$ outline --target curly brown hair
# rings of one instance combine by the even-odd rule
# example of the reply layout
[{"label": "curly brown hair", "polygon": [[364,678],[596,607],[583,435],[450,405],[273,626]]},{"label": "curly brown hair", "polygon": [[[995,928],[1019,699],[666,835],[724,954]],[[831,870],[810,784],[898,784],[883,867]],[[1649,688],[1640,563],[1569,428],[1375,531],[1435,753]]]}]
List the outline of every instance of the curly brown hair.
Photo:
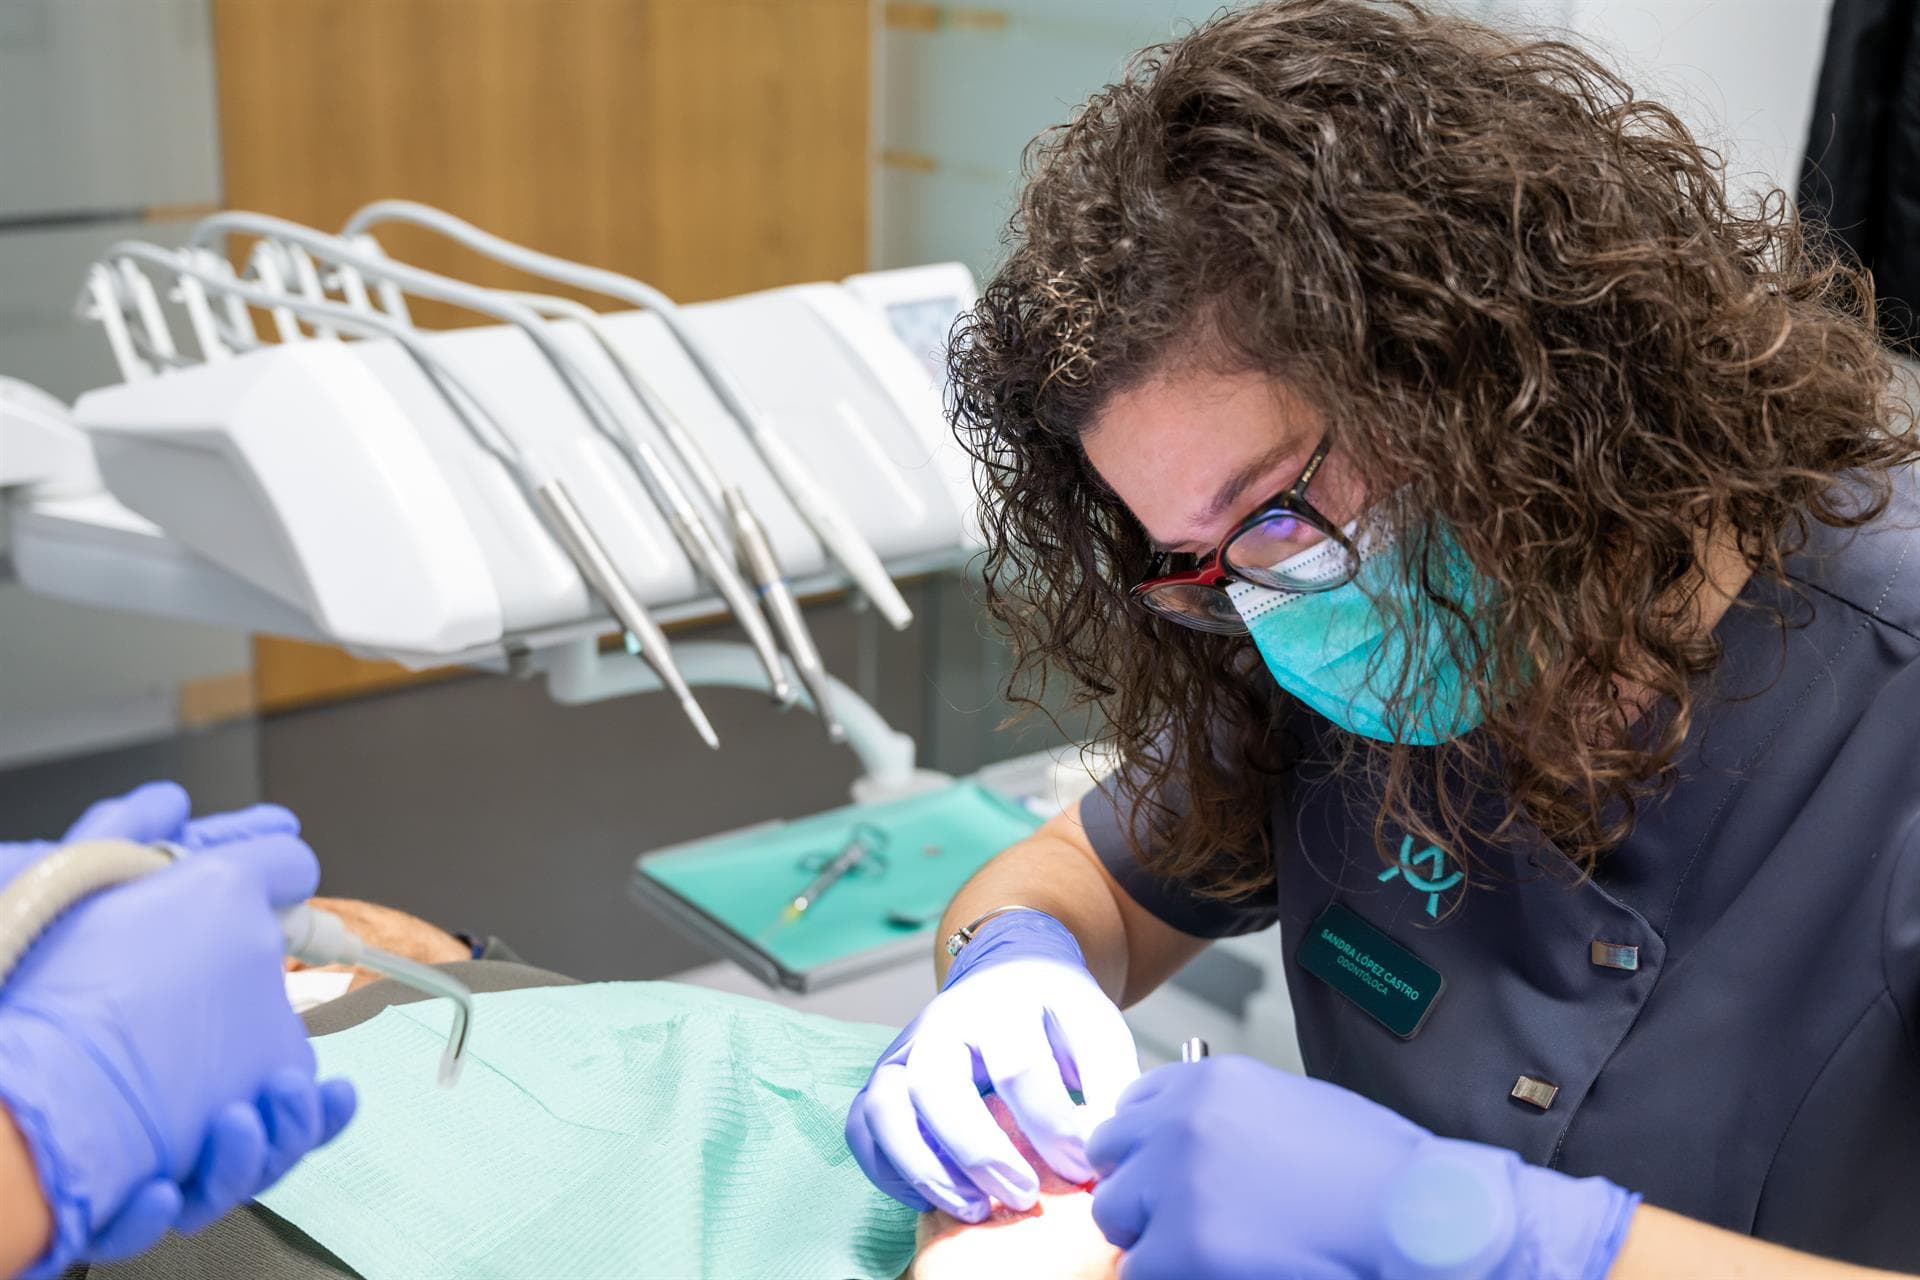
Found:
[{"label": "curly brown hair", "polygon": [[[1588,54],[1563,42],[1521,39],[1403,2],[1279,0],[1229,12],[1137,58],[1126,75],[1032,145],[1005,261],[956,331],[950,357],[955,428],[978,464],[990,609],[1015,642],[1014,701],[1040,707],[1050,673],[1069,681],[1068,706],[1091,707],[1124,760],[1123,800],[1147,810],[1149,867],[1221,897],[1247,894],[1273,879],[1264,796],[1298,751],[1279,730],[1282,696],[1245,640],[1189,631],[1128,603],[1154,556],[1146,533],[1089,465],[1079,439],[1114,395],[1194,360],[1282,379],[1323,413],[1337,447],[1390,503],[1405,584],[1437,615],[1487,717],[1481,730],[1434,749],[1354,741],[1346,753],[1378,781],[1376,839],[1385,855],[1393,827],[1457,851],[1521,825],[1555,842],[1584,870],[1625,835],[1646,798],[1668,784],[1719,649],[1689,621],[1706,535],[1732,540],[1755,573],[1778,575],[1815,522],[1853,528],[1885,509],[1893,468],[1915,457],[1910,417],[1889,394],[1889,363],[1873,336],[1870,280],[1810,239],[1779,192],[1745,210],[1728,199],[1720,158]],[[1486,599],[1459,599],[1443,529],[1478,572]],[[1491,780],[1508,801],[1496,814],[1461,800],[1460,778]],[[1634,726],[1623,683],[1663,701],[1663,712]],[[1406,671],[1384,673],[1403,708],[1420,681]]]}]

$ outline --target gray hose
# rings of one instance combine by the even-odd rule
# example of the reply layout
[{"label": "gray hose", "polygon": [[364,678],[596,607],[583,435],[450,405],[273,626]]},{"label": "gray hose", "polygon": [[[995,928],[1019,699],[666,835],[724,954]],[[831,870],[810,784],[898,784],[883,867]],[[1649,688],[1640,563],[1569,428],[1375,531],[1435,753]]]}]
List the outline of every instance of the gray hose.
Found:
[{"label": "gray hose", "polygon": [[[143,845],[118,838],[66,844],[30,865],[0,891],[0,987],[4,985],[23,956],[57,919],[88,896],[167,867],[189,853],[171,842]],[[301,904],[278,914],[288,954],[313,964],[350,964],[368,968],[433,996],[445,997],[454,1004],[453,1017],[439,1069],[439,1083],[449,1087],[456,1081],[464,1056],[473,1014],[472,991],[448,973],[366,945],[333,914]]]},{"label": "gray hose", "polygon": [[172,851],[121,840],[97,840],[65,845],[29,866],[0,891],[0,985],[4,985],[23,955],[54,921],[82,898],[168,866],[174,860]]}]

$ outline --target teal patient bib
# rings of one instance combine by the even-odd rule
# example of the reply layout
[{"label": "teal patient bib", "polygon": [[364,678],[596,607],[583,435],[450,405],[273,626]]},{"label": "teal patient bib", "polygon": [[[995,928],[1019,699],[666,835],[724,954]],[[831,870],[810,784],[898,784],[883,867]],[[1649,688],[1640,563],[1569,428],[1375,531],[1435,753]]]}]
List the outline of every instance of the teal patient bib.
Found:
[{"label": "teal patient bib", "polygon": [[300,1228],[369,1280],[686,1277],[894,1278],[912,1258],[915,1215],[868,1184],[844,1144],[845,1111],[894,1030],[795,1013],[761,1001],[669,983],[611,983],[479,994],[466,1069],[453,1089],[436,1086],[433,1067],[446,1035],[449,1010],[440,1000],[392,1007],[366,1023],[313,1041],[323,1075],[346,1074],[360,1091],[360,1113],[339,1140],[314,1153],[260,1200],[265,1207]]}]

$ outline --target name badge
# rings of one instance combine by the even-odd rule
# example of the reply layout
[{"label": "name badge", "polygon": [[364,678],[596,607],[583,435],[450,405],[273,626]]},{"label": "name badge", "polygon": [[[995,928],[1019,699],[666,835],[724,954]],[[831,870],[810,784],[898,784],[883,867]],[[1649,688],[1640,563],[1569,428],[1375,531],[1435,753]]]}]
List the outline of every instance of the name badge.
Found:
[{"label": "name badge", "polygon": [[1311,925],[1296,954],[1302,966],[1401,1039],[1408,1039],[1418,1033],[1445,986],[1441,974],[1340,903],[1334,903]]}]

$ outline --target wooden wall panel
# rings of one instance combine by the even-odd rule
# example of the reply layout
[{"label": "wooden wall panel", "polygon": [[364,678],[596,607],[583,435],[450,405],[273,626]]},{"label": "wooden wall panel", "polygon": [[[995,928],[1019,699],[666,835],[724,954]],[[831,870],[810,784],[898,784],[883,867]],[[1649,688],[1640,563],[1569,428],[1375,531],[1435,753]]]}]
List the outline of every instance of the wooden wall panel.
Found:
[{"label": "wooden wall panel", "polygon": [[[796,282],[836,278],[864,269],[866,252],[870,14],[867,0],[214,0],[226,203],[333,229],[365,201],[397,195],[433,203],[512,239],[641,277],[688,302]],[[271,710],[405,679],[399,668],[359,662],[319,647],[261,637],[255,655],[262,706]],[[515,272],[479,262],[441,241],[396,229],[381,238],[401,257],[495,285],[525,283]],[[450,325],[472,319],[451,309],[419,304],[421,323]]]}]

